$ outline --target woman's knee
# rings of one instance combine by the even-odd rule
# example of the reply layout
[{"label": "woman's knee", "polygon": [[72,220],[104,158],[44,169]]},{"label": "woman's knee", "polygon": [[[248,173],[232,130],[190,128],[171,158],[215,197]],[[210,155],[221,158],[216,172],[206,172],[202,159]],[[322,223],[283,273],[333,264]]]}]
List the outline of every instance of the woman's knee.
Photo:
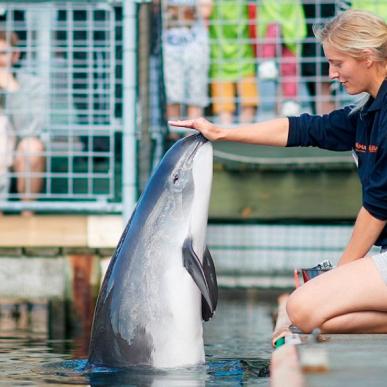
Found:
[{"label": "woman's knee", "polygon": [[17,146],[16,153],[14,161],[14,167],[16,171],[23,170],[27,167],[33,170],[37,169],[40,170],[44,164],[45,157],[44,156],[44,144],[40,139],[36,138],[25,138],[20,141]]},{"label": "woman's knee", "polygon": [[307,296],[306,298],[300,288],[290,295],[287,304],[287,313],[289,318],[293,325],[297,326],[300,330],[306,333],[309,333],[318,326],[316,319],[316,315],[315,306]]},{"label": "woman's knee", "polygon": [[36,156],[42,156],[42,155],[44,151],[44,146],[43,142],[39,139],[35,137],[31,137],[20,140],[17,149],[18,153],[29,154]]}]

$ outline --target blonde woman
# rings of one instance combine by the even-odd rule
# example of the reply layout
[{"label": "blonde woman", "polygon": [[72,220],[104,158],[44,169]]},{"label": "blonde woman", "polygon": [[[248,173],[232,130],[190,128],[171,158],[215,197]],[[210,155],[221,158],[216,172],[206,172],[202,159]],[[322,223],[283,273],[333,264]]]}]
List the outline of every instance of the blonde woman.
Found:
[{"label": "blonde woman", "polygon": [[366,255],[373,245],[381,246],[381,251],[387,250],[387,82],[387,26],[383,19],[366,11],[348,10],[333,19],[323,26],[315,29],[315,34],[322,44],[329,66],[329,75],[331,79],[339,81],[350,95],[366,92],[368,97],[357,106],[350,106],[322,116],[313,116],[306,114],[296,117],[281,118],[227,130],[212,124],[203,118],[193,120],[169,122],[173,125],[196,129],[211,141],[235,141],[262,145],[283,146],[313,146],[338,151],[353,150],[358,160],[358,170],[363,192],[362,205],[357,216],[351,237],[338,263],[338,267],[308,282],[290,295],[287,305],[287,311],[291,322],[305,332],[309,332],[318,327],[324,332],[360,332],[367,333],[380,332],[387,333],[387,251],[371,257]]}]

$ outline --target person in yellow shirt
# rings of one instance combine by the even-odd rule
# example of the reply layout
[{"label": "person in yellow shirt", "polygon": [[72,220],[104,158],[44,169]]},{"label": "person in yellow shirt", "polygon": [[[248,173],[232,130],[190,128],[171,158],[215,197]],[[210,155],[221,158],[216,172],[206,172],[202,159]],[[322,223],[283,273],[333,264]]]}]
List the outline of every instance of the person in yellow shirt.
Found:
[{"label": "person in yellow shirt", "polygon": [[[254,121],[259,101],[256,77],[256,60],[252,45],[249,39],[248,12],[248,2],[244,0],[240,1],[215,0],[210,20],[210,55],[211,59],[210,70],[212,106],[213,113],[223,125],[231,125],[236,118],[237,122],[247,123]],[[237,109],[239,104],[239,116],[234,118]]]}]

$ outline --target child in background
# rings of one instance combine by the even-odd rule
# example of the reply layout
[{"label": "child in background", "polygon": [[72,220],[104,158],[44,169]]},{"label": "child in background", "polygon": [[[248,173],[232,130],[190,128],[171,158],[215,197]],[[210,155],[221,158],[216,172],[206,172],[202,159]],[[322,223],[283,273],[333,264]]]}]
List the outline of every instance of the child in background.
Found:
[{"label": "child in background", "polygon": [[[264,80],[275,79],[278,77],[277,65],[280,69],[280,80],[282,92],[280,100],[280,114],[285,116],[292,115],[296,115],[300,113],[300,108],[298,88],[299,78],[299,66],[298,66],[300,47],[299,43],[306,37],[306,28],[303,10],[301,5],[298,0],[276,2],[269,0],[262,0],[257,10],[258,56],[263,59],[259,67],[259,77]],[[280,62],[278,66],[276,62]]]},{"label": "child in background", "polygon": [[216,0],[214,6],[210,21],[210,49],[211,62],[210,69],[212,104],[213,111],[222,125],[231,125],[238,105],[240,111],[239,122],[246,123],[254,121],[259,101],[256,80],[255,57],[249,36],[248,15],[248,1],[234,1]]},{"label": "child in background", "polygon": [[[209,104],[208,90],[209,49],[208,34],[208,19],[211,12],[212,0],[166,0],[165,5],[164,35],[163,44],[164,78],[166,87],[167,107],[167,115],[169,119],[184,115],[190,118],[197,118],[203,114],[203,109]],[[179,136],[174,132],[175,138]]]}]

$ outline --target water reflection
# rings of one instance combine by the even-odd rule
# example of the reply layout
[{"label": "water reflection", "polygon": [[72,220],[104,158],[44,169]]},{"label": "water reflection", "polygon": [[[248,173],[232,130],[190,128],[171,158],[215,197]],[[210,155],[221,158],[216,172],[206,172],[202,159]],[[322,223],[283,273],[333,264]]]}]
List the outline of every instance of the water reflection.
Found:
[{"label": "water reflection", "polygon": [[47,322],[48,320],[46,304],[45,302],[38,302],[34,303],[28,302],[23,302],[15,303],[10,300],[3,300],[0,304],[0,332],[17,331],[21,331],[26,330],[38,333],[38,332],[45,333],[47,332]]},{"label": "water reflection", "polygon": [[106,370],[95,370],[87,375],[91,386],[127,386],[131,385],[159,387],[160,386],[169,386],[173,387],[184,386],[193,386],[198,387],[206,385],[207,373],[207,367],[205,365],[196,367],[164,371],[165,370],[155,370],[148,368],[137,367],[133,369],[112,371]]},{"label": "water reflection", "polygon": [[39,385],[48,384],[57,386],[64,385],[117,386],[206,386],[229,385],[268,385],[267,370],[268,360],[271,354],[270,335],[272,330],[271,315],[274,298],[267,297],[267,293],[248,291],[223,291],[220,295],[220,302],[214,319],[204,325],[206,364],[201,366],[175,370],[161,371],[137,367],[131,370],[115,370],[99,368],[85,371],[89,331],[92,316],[90,294],[84,293],[89,299],[89,303],[75,306],[59,300],[40,300],[28,301],[0,300],[0,371],[4,385],[21,385],[28,384]]},{"label": "water reflection", "polygon": [[[263,385],[267,382],[268,372],[267,374],[268,363],[268,359],[252,359],[248,360],[240,359],[209,359],[205,365],[182,369],[158,370],[142,367],[124,370],[115,370],[104,368],[96,368],[84,374],[91,386],[150,386],[154,387],[163,386],[196,386],[194,387],[226,385],[234,386],[247,384],[251,385]],[[71,371],[73,374],[76,369],[80,374],[87,361],[75,361],[71,362],[66,362],[66,369]],[[57,368],[64,367],[64,363],[56,366]]]}]

